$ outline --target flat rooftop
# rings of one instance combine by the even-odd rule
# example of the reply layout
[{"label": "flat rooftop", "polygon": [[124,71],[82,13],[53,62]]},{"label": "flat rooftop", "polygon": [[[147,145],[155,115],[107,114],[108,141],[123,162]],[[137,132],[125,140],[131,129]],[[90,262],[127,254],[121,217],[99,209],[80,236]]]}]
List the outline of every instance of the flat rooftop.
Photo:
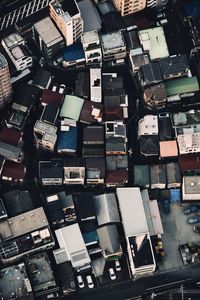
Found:
[{"label": "flat rooftop", "polygon": [[51,44],[55,44],[57,41],[57,43],[63,40],[63,39],[56,27],[49,17],[46,17],[33,25],[35,29],[38,33],[46,45],[51,46]]},{"label": "flat rooftop", "polygon": [[169,55],[169,53],[163,28],[163,27],[160,26],[160,27],[151,28],[142,30],[139,31],[139,37],[140,41],[143,46],[144,51],[149,51],[149,53],[151,60],[155,60],[153,59],[168,57]]},{"label": "flat rooftop", "polygon": [[1,270],[0,273],[0,298],[4,300],[15,299],[22,299],[33,300],[32,289],[29,281],[24,263],[20,263],[20,264],[9,267]]},{"label": "flat rooftop", "polygon": [[4,55],[0,53],[0,68],[2,68],[8,65],[6,58],[3,56]]},{"label": "flat rooftop", "polygon": [[2,222],[1,225],[1,233],[3,240],[6,240],[20,236],[33,231],[44,227],[49,225],[47,218],[42,207],[39,207],[39,208],[32,210],[14,217]]},{"label": "flat rooftop", "polygon": [[119,48],[120,47],[124,47],[125,45],[124,37],[123,36],[121,31],[116,31],[118,32],[114,32],[102,35],[101,38],[102,45],[104,49],[104,51],[111,49]]}]

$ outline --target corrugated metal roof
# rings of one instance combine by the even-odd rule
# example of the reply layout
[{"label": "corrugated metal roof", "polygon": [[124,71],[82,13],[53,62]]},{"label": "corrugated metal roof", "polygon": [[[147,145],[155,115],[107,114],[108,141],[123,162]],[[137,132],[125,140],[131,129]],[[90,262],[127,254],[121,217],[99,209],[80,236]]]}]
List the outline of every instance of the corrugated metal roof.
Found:
[{"label": "corrugated metal roof", "polygon": [[99,31],[101,28],[101,20],[95,7],[91,0],[84,0],[77,3],[79,7],[83,21],[83,32],[87,32],[90,31],[95,30]]},{"label": "corrugated metal roof", "polygon": [[144,208],[141,195],[140,190],[139,188],[117,188],[117,191],[116,189],[120,210],[122,219],[122,223],[124,228],[125,236],[128,237],[146,233],[148,232],[147,220],[146,219]]},{"label": "corrugated metal roof", "polygon": [[173,95],[187,93],[195,92],[199,91],[199,84],[196,76],[192,77],[187,77],[179,79],[170,80],[165,82],[165,86],[167,94],[168,97]]}]

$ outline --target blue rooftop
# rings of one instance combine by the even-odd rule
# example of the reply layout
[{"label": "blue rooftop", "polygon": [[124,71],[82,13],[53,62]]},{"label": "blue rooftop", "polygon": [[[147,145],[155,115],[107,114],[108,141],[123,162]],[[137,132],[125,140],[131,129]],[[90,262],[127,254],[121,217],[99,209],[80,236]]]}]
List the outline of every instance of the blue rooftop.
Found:
[{"label": "blue rooftop", "polygon": [[77,127],[71,126],[69,127],[69,131],[60,131],[58,135],[58,141],[57,148],[59,152],[67,152],[72,153],[70,152],[75,152],[77,148]]},{"label": "blue rooftop", "polygon": [[81,43],[76,43],[78,44],[74,44],[67,47],[63,50],[63,60],[66,61],[74,61],[80,59],[85,58],[85,56],[83,48]]},{"label": "blue rooftop", "polygon": [[199,0],[193,0],[194,1],[190,1],[190,3],[188,3],[185,5],[185,9],[188,15],[194,17],[192,18],[196,19],[200,18],[200,4]]}]

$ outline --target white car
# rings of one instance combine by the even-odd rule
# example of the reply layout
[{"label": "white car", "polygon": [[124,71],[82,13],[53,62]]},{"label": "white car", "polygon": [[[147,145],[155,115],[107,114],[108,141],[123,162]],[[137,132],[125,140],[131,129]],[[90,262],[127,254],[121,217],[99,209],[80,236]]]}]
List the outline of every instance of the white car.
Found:
[{"label": "white car", "polygon": [[109,275],[111,280],[115,280],[116,279],[116,275],[113,268],[111,268],[107,271],[109,271]]},{"label": "white car", "polygon": [[94,284],[91,276],[89,275],[87,276],[86,277],[87,283],[89,288],[91,289],[94,288]]},{"label": "white car", "polygon": [[59,89],[58,93],[59,92],[61,94],[63,94],[66,88],[66,85],[64,84],[60,84]]},{"label": "white car", "polygon": [[83,279],[81,275],[78,275],[77,278],[77,280],[79,288],[84,288],[85,285]]},{"label": "white car", "polygon": [[115,267],[116,271],[121,271],[121,266],[119,260],[115,260]]}]

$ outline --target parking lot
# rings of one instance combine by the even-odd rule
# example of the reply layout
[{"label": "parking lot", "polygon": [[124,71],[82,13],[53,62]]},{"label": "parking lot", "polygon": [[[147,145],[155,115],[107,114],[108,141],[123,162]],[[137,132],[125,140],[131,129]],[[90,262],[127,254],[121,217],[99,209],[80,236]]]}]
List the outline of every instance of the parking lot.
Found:
[{"label": "parking lot", "polygon": [[1,31],[15,24],[19,21],[23,20],[25,18],[30,16],[48,6],[49,2],[49,0],[33,0],[26,4],[13,10],[5,15],[0,19],[0,31]]},{"label": "parking lot", "polygon": [[187,224],[187,218],[193,214],[186,216],[183,212],[183,208],[188,205],[175,204],[171,204],[171,213],[167,215],[163,213],[161,208],[160,211],[164,232],[162,238],[164,246],[165,253],[166,255],[163,260],[159,264],[159,270],[161,271],[173,269],[178,268],[183,268],[183,262],[178,248],[180,244],[200,241],[200,235],[196,233],[192,230],[193,225]]}]

